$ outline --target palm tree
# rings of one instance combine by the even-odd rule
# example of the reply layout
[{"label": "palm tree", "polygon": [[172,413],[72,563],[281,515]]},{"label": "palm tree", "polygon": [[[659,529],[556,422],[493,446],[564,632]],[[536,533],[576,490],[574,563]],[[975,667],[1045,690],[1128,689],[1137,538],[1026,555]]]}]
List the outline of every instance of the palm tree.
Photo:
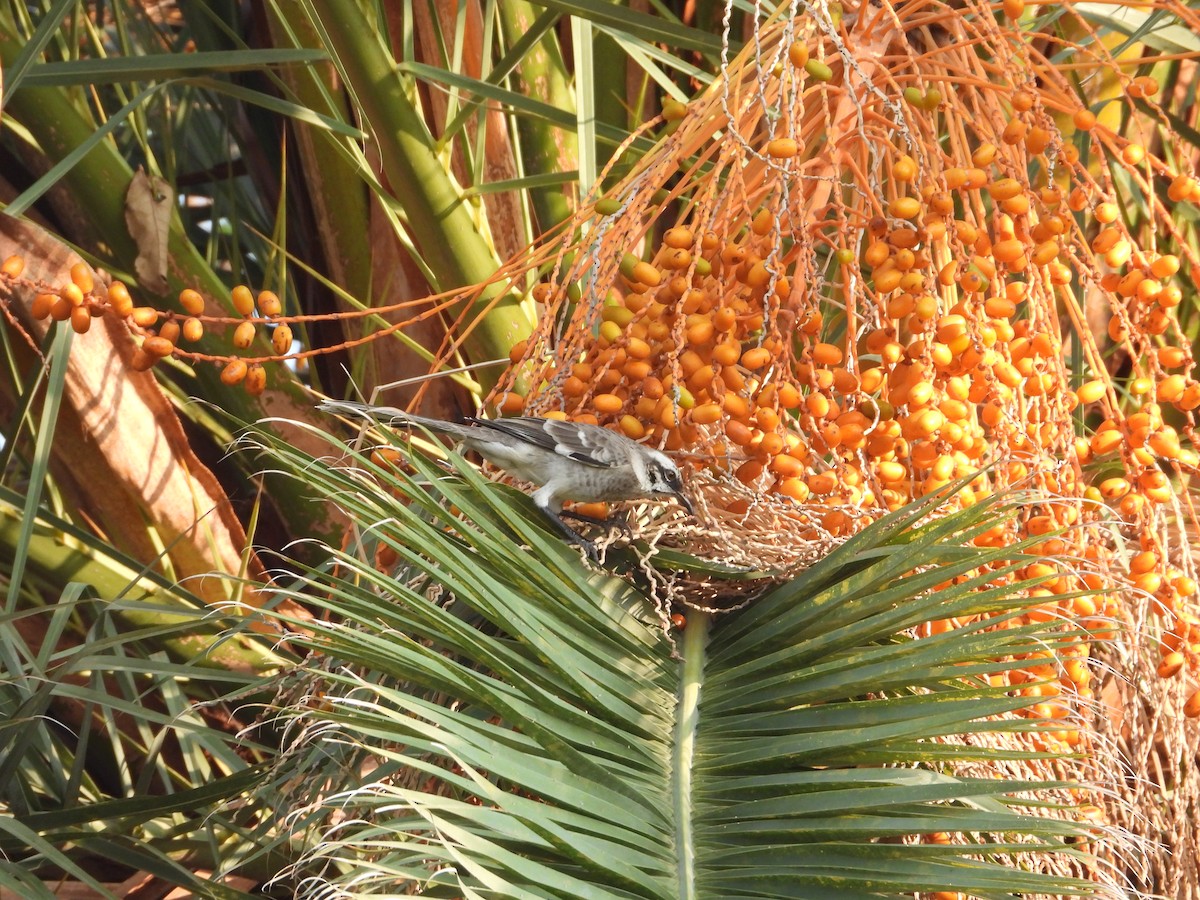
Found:
[{"label": "palm tree", "polygon": [[[1013,512],[998,501],[947,516],[938,496],[896,512],[802,572],[741,572],[662,551],[651,567],[616,553],[621,578],[591,569],[546,532],[528,502],[451,456],[452,478],[406,447],[336,467],[311,392],[393,384],[437,415],[478,404],[536,320],[533,284],[583,269],[585,260],[545,250],[531,262],[520,250],[543,232],[569,245],[578,198],[610,186],[655,146],[652,134],[630,135],[658,110],[650,84],[681,105],[711,82],[756,22],[751,11],[733,10],[724,48],[718,10],[702,3],[681,14],[590,4],[399,5],[325,2],[81,5],[0,3],[4,97],[0,296],[6,304],[1,509],[7,599],[0,615],[0,889],[43,898],[63,876],[116,896],[112,882],[148,877],[215,897],[240,897],[272,879],[277,893],[429,888],[446,896],[929,896],[1099,893],[1092,799],[1036,740],[1049,723],[989,677],[1074,637],[1054,622],[982,631],[1021,616],[1020,584],[984,589],[983,566],[1018,567],[1021,547],[984,551],[969,540]],[[30,315],[38,293],[96,277],[96,297],[113,305],[101,270],[128,283],[155,328],[190,315],[183,288],[202,293],[204,334],[149,372],[135,370],[136,343],[125,320],[105,312],[82,335]],[[1196,50],[1154,12],[1085,9],[1086,21],[1168,55]],[[282,317],[260,310],[250,348],[234,351],[235,282],[281,295]],[[753,603],[721,616],[671,605],[671,585],[687,582]],[[256,393],[226,374],[229,357],[271,357],[286,324],[291,364],[268,364]],[[1195,786],[1184,777],[1153,815],[1180,823]],[[245,422],[266,420],[251,432],[266,456],[225,451]],[[1059,41],[1057,14],[1030,12],[1021,21]],[[966,624],[914,642],[914,625],[957,618]],[[490,280],[513,257],[508,286]],[[418,475],[387,463],[397,453]]]}]

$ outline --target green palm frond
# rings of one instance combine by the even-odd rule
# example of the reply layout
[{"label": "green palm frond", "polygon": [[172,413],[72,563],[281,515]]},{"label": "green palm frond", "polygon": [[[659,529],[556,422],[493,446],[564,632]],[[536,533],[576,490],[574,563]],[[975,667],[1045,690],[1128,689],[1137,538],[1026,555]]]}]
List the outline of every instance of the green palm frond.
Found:
[{"label": "green palm frond", "polygon": [[[576,551],[553,538],[523,495],[488,482],[455,455],[446,469],[410,454],[411,475],[355,453],[340,461],[314,460],[264,434],[260,439],[273,462],[346,511],[355,528],[327,567],[305,569],[279,591],[322,606],[319,626],[296,622],[292,640],[311,654],[280,712],[299,736],[266,790],[290,797],[290,827],[310,829],[309,857],[288,873],[302,896],[398,894],[421,884],[431,896],[604,898],[899,897],[918,891],[958,890],[980,898],[1102,895],[1111,890],[1079,877],[1089,861],[1074,842],[1094,838],[1062,807],[1064,783],[956,776],[956,762],[1040,757],[994,735],[1062,726],[1011,714],[1031,701],[990,685],[985,675],[1021,665],[1020,655],[1061,646],[1073,637],[1059,622],[984,629],[1017,617],[1016,587],[987,588],[979,567],[1017,559],[1019,552],[973,548],[968,539],[1008,513],[997,501],[937,519],[934,498],[889,516],[740,612],[713,619],[692,613],[679,642],[669,636],[655,607],[626,582],[583,566]],[[976,623],[918,641],[906,632],[922,622],[958,616]],[[941,831],[957,836],[950,844],[920,843],[914,837]],[[362,559],[397,558],[384,572]]]},{"label": "green palm frond", "polygon": [[[53,606],[0,614],[0,648],[6,661],[0,680],[0,896],[36,897],[55,896],[38,877],[67,877],[91,886],[100,897],[113,897],[91,873],[88,863],[97,860],[156,875],[166,883],[189,887],[199,895],[232,899],[249,895],[205,881],[193,868],[221,871],[250,860],[256,851],[254,831],[274,824],[234,800],[248,795],[261,777],[262,760],[273,749],[252,739],[231,735],[224,724],[236,715],[222,697],[250,696],[267,674],[237,673],[219,664],[229,659],[210,635],[223,631],[226,642],[243,643],[241,623],[219,618],[197,602],[188,609],[185,592],[163,584],[157,593],[116,600],[97,600],[94,588],[72,581]],[[272,657],[264,646],[241,659],[261,666]],[[43,639],[36,651],[25,644],[24,635],[35,633]],[[92,560],[89,575],[108,561]],[[145,585],[162,581],[147,574]],[[193,656],[185,661],[180,651],[190,650]]]}]

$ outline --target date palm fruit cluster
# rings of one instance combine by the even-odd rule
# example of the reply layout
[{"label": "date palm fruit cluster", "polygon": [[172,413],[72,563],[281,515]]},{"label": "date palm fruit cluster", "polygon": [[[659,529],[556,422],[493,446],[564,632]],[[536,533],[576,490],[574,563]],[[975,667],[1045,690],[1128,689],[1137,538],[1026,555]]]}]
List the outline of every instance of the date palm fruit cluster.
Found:
[{"label": "date palm fruit cluster", "polygon": [[[1132,602],[1146,603],[1156,626],[1162,678],[1194,677],[1200,664],[1195,572],[1185,533],[1196,521],[1183,487],[1200,462],[1193,440],[1200,388],[1176,313],[1196,266],[1175,222],[1200,200],[1200,180],[1167,160],[1188,160],[1164,123],[1133,104],[1156,95],[1154,77],[1131,77],[1097,45],[1079,52],[1126,87],[1112,102],[1146,120],[1141,144],[1104,125],[1072,84],[985,3],[972,5],[995,54],[980,54],[975,34],[920,44],[877,7],[866,4],[825,21],[806,17],[767,26],[730,66],[727,77],[685,108],[673,104],[659,146],[581,216],[575,239],[564,239],[531,296],[547,309],[538,332],[512,349],[512,370],[496,396],[503,409],[599,423],[688,458],[712,519],[738,525],[749,544],[796,554],[844,539],[892,509],[966,479],[946,505],[971,504],[1003,490],[1028,489],[1031,500],[1020,517],[974,538],[980,546],[1007,547],[1026,540],[1041,560],[997,580],[1037,579],[1031,619],[1063,619],[1108,634]],[[1000,681],[1041,698],[1031,713],[1049,721],[1043,745],[1064,749],[1080,741],[1068,698],[1092,699],[1091,642],[1079,639],[1064,652],[1039,651]],[[1153,228],[1122,213],[1130,191],[1144,196]],[[929,634],[967,623],[950,619],[926,625]],[[710,548],[718,556],[730,547],[726,530]],[[1184,711],[1200,715],[1200,694],[1193,693]],[[1196,27],[1196,13],[1179,7],[1178,17]],[[664,198],[677,212],[664,224]]]},{"label": "date palm fruit cluster", "polygon": [[[110,313],[122,318],[128,317],[134,309],[132,298],[126,286],[121,281],[114,281],[105,289],[98,291],[91,267],[83,263],[76,263],[69,270],[69,280],[56,287],[40,286],[30,302],[30,313],[35,320],[51,320],[70,323],[71,328],[80,335],[89,332],[93,319]],[[25,259],[19,255],[11,255],[0,266],[0,274],[12,287],[20,283],[25,270]]]},{"label": "date palm fruit cluster", "polygon": [[[107,314],[128,322],[140,342],[129,361],[133,370],[146,371],[162,360],[173,356],[222,364],[220,378],[227,386],[241,384],[250,395],[262,394],[268,380],[263,361],[286,358],[293,350],[293,334],[289,323],[279,320],[283,304],[276,293],[267,289],[255,295],[246,285],[236,285],[230,293],[230,303],[237,317],[205,315],[205,298],[191,287],[181,290],[177,299],[182,314],[146,306],[136,306],[126,284],[115,279],[106,287],[96,284],[91,268],[82,262],[71,266],[69,282],[37,291],[30,305],[30,315],[37,320],[68,321],[77,334],[87,334],[93,319]],[[180,349],[180,344],[196,344],[204,337],[206,323],[232,327],[229,340],[234,351],[245,352],[253,346],[261,326],[269,326],[273,357],[212,356]],[[0,275],[14,283],[20,279],[25,267],[24,258],[15,254],[0,264]]]}]

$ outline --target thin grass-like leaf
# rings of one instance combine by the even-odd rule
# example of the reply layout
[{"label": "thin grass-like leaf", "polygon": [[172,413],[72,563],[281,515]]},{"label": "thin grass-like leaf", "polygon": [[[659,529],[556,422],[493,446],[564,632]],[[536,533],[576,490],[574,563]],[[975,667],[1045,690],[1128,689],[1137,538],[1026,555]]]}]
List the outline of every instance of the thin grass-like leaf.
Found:
[{"label": "thin grass-like leaf", "polygon": [[[514,114],[532,116],[561,128],[572,130],[577,126],[574,115],[539,101],[469,77],[417,62],[405,61],[397,64],[399,69],[420,79],[435,84],[443,84],[466,90],[489,101],[501,104]],[[616,146],[628,137],[627,132],[603,122],[595,122],[596,138]],[[649,139],[643,137],[633,141],[632,149],[645,153],[653,145]]]},{"label": "thin grass-like leaf", "polygon": [[[1125,4],[1113,4],[1084,2],[1073,6],[1074,12],[1099,25],[1128,36],[1130,45],[1137,41],[1166,54],[1192,54],[1200,52],[1200,37],[1186,26],[1175,24],[1176,20],[1161,10],[1148,10]],[[1121,47],[1113,53],[1119,54]]]},{"label": "thin grass-like leaf", "polygon": [[77,864],[65,853],[32,829],[13,818],[6,816],[0,816],[0,834],[14,839],[21,845],[30,849],[45,862],[61,869],[89,887],[102,897],[117,900],[103,885]]},{"label": "thin grass-like leaf", "polygon": [[161,54],[82,59],[58,62],[42,62],[31,68],[26,77],[26,86],[35,87],[108,84],[143,81],[159,81],[189,78],[206,73],[258,72],[266,68],[290,65],[307,66],[328,60],[328,54],[320,50],[282,48],[268,48],[251,50],[211,51],[182,54]]},{"label": "thin grass-like leaf", "polygon": [[61,21],[76,4],[76,0],[55,0],[21,50],[11,66],[6,68],[4,75],[4,90],[0,94],[0,110],[5,102],[29,76],[30,72],[36,68],[36,61],[54,38],[59,29]]},{"label": "thin grass-like leaf", "polygon": [[20,216],[29,210],[40,197],[61,181],[66,174],[101,142],[106,140],[154,95],[167,88],[170,82],[165,82],[142,90],[90,134],[87,139],[76,145],[46,172],[7,205],[5,212],[13,216]]},{"label": "thin grass-like leaf", "polygon": [[223,94],[305,124],[314,126],[355,141],[364,140],[367,136],[361,129],[335,118],[317,112],[306,106],[262,92],[208,77],[190,77],[180,79],[180,83],[187,84],[218,94]]},{"label": "thin grass-like leaf", "polygon": [[603,25],[641,39],[649,43],[662,43],[675,48],[686,50],[694,50],[714,55],[721,51],[721,41],[719,36],[629,8],[590,0],[540,0],[539,5],[558,11],[562,14],[581,18],[597,25]]},{"label": "thin grass-like leaf", "polygon": [[[15,610],[36,519],[36,514],[49,465],[51,443],[58,414],[61,405],[73,332],[68,329],[60,329],[55,337],[51,353],[50,372],[47,380],[46,397],[29,476],[30,488],[26,498],[20,533],[14,549],[14,558],[5,601],[5,611],[10,613]],[[15,664],[14,660],[4,659],[5,664]]]}]

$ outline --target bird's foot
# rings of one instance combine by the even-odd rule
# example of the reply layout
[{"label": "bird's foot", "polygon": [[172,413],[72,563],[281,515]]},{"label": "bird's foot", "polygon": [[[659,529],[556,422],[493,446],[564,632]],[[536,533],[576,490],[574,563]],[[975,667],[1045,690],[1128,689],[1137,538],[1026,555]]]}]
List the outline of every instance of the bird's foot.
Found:
[{"label": "bird's foot", "polygon": [[[570,542],[582,548],[588,559],[595,564],[599,565],[599,555],[595,544],[577,533],[562,520],[562,514],[556,514],[548,510],[544,510],[559,532]],[[595,520],[575,514],[568,514],[573,518],[595,521],[603,520]]]},{"label": "bird's foot", "polygon": [[598,518],[567,510],[560,513],[562,517],[569,518],[599,527],[609,529],[614,529],[620,532],[627,541],[632,541],[633,533],[627,521],[616,517]]},{"label": "bird's foot", "polygon": [[600,559],[598,551],[594,543],[580,537],[576,543],[581,547],[587,559],[595,565],[600,566]]}]

